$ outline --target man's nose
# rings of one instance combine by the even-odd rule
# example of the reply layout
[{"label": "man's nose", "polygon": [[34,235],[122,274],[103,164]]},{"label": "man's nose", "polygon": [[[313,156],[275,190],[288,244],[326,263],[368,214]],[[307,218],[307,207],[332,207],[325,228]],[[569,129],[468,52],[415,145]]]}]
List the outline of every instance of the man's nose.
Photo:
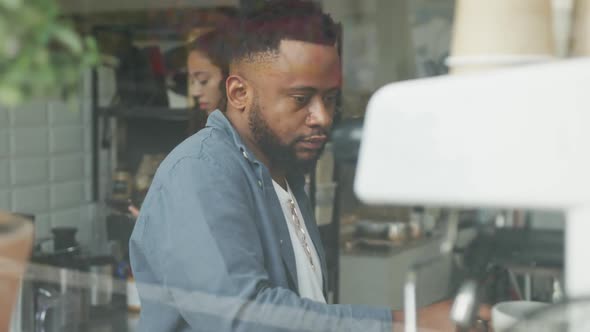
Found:
[{"label": "man's nose", "polygon": [[319,126],[319,127],[327,129],[331,127],[333,119],[333,110],[325,104],[322,98],[315,98],[312,102],[309,107],[308,125],[312,127]]}]

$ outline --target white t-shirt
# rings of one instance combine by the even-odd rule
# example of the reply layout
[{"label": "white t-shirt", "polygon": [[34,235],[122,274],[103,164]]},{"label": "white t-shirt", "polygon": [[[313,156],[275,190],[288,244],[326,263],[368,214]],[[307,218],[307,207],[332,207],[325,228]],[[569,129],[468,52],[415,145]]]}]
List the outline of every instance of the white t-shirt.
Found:
[{"label": "white t-shirt", "polygon": [[[287,224],[295,257],[298,283],[299,292],[300,296],[306,298],[319,302],[326,303],[322,290],[323,281],[320,261],[312,240],[309,236],[308,232],[297,202],[288,185],[287,186],[288,191],[286,191],[277,183],[273,179],[273,184],[283,210]],[[289,203],[291,197],[295,203],[296,212],[302,227],[305,231],[306,235],[306,240],[311,252],[315,268],[312,268],[304,248],[298,236],[297,227],[293,224],[291,210]]]}]

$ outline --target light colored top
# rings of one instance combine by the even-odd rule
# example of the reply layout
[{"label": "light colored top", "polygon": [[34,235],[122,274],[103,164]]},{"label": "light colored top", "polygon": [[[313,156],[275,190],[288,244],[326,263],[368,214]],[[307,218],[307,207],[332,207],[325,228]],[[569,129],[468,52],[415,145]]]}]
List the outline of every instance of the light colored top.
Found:
[{"label": "light colored top", "polygon": [[[319,257],[312,241],[308,234],[308,232],[297,202],[288,184],[287,185],[288,192],[277,183],[273,179],[273,184],[281,205],[288,227],[290,237],[295,257],[298,283],[300,296],[306,298],[319,302],[326,303],[322,290],[322,274]],[[313,269],[305,250],[304,246],[298,235],[297,227],[292,221],[292,213],[289,201],[291,199],[294,201],[301,228],[305,231],[306,242],[311,252],[311,257],[314,263]]]}]

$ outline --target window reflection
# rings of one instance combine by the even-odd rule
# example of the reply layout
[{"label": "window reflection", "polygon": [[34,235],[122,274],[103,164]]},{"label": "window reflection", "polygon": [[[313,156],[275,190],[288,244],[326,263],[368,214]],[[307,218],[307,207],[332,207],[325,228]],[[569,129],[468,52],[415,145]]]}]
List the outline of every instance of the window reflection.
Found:
[{"label": "window reflection", "polygon": [[[268,39],[285,32],[287,44],[314,28],[314,22],[297,27],[299,17],[277,22],[261,16],[253,27],[241,21],[269,1],[102,1],[98,2],[59,0],[59,11],[35,11],[33,17],[58,19],[77,34],[56,30],[65,45],[79,44],[88,51],[75,57],[62,55],[63,47],[48,42],[50,53],[34,52],[42,63],[46,56],[53,70],[12,77],[1,72],[0,97],[0,110],[0,210],[30,215],[35,229],[30,261],[20,287],[5,283],[9,295],[19,290],[11,319],[0,317],[0,330],[10,319],[10,331],[137,331],[140,316],[150,306],[154,330],[335,330],[391,330],[391,312],[404,310],[404,285],[414,264],[439,254],[441,246],[452,237],[454,251],[416,273],[417,306],[441,304],[448,313],[449,300],[470,276],[483,288],[481,318],[489,321],[491,305],[504,300],[557,301],[563,297],[563,214],[556,212],[492,209],[457,209],[419,205],[371,206],[356,199],[353,186],[365,112],[371,96],[387,83],[447,75],[457,10],[455,1],[313,0],[335,23],[323,22],[325,29],[302,45],[268,46]],[[236,149],[229,157],[201,150],[205,143],[186,144],[208,136]],[[26,85],[16,99],[4,83],[26,79],[54,88],[44,91]],[[0,5],[0,25],[8,29],[17,23],[7,15],[19,1]],[[1,51],[7,54],[15,48],[9,34],[0,32]],[[280,192],[294,201],[283,223]],[[278,220],[284,228],[262,224],[274,206],[278,212],[267,219]],[[23,47],[44,36],[35,34],[21,39]],[[303,220],[292,237],[289,220]],[[302,177],[290,176],[295,167],[306,168]],[[154,219],[170,221],[154,232]],[[507,251],[490,251],[501,239]],[[259,41],[246,33],[250,29],[261,31]],[[545,249],[527,256],[525,246]],[[317,262],[304,274],[301,266],[308,261]],[[256,245],[240,243],[239,238],[249,236]],[[168,156],[179,145],[183,157]],[[244,183],[248,190],[226,189]],[[274,231],[276,242],[263,240]],[[0,249],[6,241],[0,232]],[[543,269],[529,269],[532,262]],[[238,173],[244,176],[228,184]],[[318,295],[312,302],[306,294]],[[217,131],[228,136],[219,140]],[[202,221],[197,228],[190,220]],[[252,222],[247,228],[240,219]]]}]

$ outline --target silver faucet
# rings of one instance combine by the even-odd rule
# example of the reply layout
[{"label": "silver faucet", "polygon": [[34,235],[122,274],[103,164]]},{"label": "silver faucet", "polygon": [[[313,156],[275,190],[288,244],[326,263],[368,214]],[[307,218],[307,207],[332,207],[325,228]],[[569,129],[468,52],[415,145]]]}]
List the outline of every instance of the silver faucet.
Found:
[{"label": "silver faucet", "polygon": [[459,328],[467,330],[474,325],[477,314],[477,310],[479,306],[478,291],[478,284],[473,280],[468,280],[462,284],[455,298],[455,300],[451,309],[450,318]]}]

